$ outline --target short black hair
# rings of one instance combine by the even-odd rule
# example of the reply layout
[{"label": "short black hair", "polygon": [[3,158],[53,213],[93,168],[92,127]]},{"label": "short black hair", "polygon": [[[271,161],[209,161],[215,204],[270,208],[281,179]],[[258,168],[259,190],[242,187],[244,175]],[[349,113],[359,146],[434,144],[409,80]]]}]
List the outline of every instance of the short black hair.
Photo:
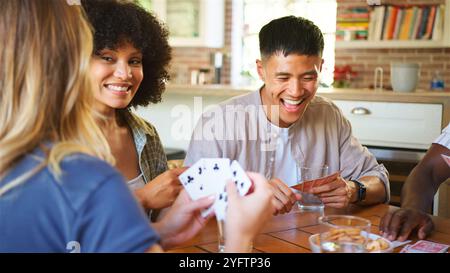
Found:
[{"label": "short black hair", "polygon": [[94,30],[94,50],[93,54],[97,54],[102,50],[106,48],[111,49],[116,49],[126,42],[131,43],[135,48],[140,50],[143,56],[142,62],[144,78],[136,94],[128,107],[133,106],[146,106],[150,103],[156,103],[161,101],[161,96],[165,89],[165,85],[169,78],[168,66],[171,59],[171,48],[168,43],[168,31],[162,23],[152,14],[137,4],[130,1],[108,0],[82,0],[82,5]]},{"label": "short black hair", "polygon": [[260,52],[262,58],[267,58],[275,54],[283,53],[286,56],[294,53],[299,55],[316,56],[322,56],[324,45],[324,39],[321,30],[311,21],[301,17],[289,16],[276,19],[263,26],[259,33]]}]

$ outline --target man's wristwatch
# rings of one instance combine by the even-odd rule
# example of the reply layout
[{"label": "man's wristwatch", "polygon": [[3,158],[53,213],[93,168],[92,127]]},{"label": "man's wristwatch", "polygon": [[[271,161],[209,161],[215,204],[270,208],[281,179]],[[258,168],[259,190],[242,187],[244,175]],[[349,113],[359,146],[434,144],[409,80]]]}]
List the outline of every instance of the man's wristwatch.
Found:
[{"label": "man's wristwatch", "polygon": [[357,201],[354,203],[357,203],[365,200],[366,194],[366,188],[364,184],[357,180],[349,180],[351,181],[355,184],[357,192]]}]

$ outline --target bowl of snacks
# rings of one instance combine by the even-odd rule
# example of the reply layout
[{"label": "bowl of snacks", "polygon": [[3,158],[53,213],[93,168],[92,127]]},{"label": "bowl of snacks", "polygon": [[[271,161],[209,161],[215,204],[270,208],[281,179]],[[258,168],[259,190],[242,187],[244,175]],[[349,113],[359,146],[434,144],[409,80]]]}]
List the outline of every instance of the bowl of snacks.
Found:
[{"label": "bowl of snacks", "polygon": [[[394,248],[392,242],[376,234],[370,233],[368,235],[368,241],[366,245],[366,251],[370,253],[392,253]],[[321,252],[320,245],[320,234],[318,233],[314,234],[309,237],[309,242],[311,249],[312,253],[319,253]]]}]

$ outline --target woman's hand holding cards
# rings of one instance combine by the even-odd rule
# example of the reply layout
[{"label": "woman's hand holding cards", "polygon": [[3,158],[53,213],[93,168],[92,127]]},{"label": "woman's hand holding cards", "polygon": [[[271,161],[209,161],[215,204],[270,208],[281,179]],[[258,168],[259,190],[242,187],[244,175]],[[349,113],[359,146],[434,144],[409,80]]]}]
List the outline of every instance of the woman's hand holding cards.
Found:
[{"label": "woman's hand holding cards", "polygon": [[253,191],[249,194],[245,196],[241,196],[238,192],[235,183],[231,182],[227,182],[226,189],[228,196],[228,204],[226,222],[225,220],[226,245],[225,250],[231,252],[243,252],[248,250],[248,246],[259,232],[269,217],[276,211],[273,202],[274,196],[270,187],[266,180],[262,175],[255,173],[248,172],[246,173],[252,182],[252,186]]}]

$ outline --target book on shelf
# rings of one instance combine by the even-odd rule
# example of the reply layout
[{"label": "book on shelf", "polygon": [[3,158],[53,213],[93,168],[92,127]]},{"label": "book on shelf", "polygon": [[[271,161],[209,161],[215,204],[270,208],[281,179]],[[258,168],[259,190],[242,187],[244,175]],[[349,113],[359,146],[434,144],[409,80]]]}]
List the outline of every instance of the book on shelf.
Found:
[{"label": "book on shelf", "polygon": [[380,37],[382,37],[383,29],[384,17],[386,6],[382,6],[379,8],[374,9],[374,15],[373,19],[371,16],[371,21],[373,21],[374,27],[374,33],[372,36],[369,32],[369,36],[370,34],[372,38],[371,40],[380,40]]},{"label": "book on shelf", "polygon": [[393,33],[392,39],[399,39],[399,33],[401,25],[404,19],[404,9],[399,9],[397,13],[397,17],[395,23],[395,25]]},{"label": "book on shelf", "polygon": [[404,16],[399,35],[398,34],[397,39],[403,40],[407,40],[409,39],[410,27],[412,23],[413,13],[414,15],[414,8],[412,7],[410,7],[404,10]]},{"label": "book on shelf", "polygon": [[445,6],[441,5],[437,7],[436,12],[435,19],[432,32],[432,40],[437,41],[441,39],[442,39],[443,25],[443,17],[445,10],[444,12],[444,7]]},{"label": "book on shelf", "polygon": [[437,7],[438,6],[431,6],[430,9],[428,21],[427,21],[424,35],[420,38],[428,40],[431,39],[432,35],[432,32],[435,18]]},{"label": "book on shelf", "polygon": [[427,7],[424,7],[423,10],[422,16],[419,29],[417,30],[415,38],[417,39],[421,39],[425,33],[425,29],[427,24],[427,22],[429,18],[429,13],[430,9],[427,5]]}]

